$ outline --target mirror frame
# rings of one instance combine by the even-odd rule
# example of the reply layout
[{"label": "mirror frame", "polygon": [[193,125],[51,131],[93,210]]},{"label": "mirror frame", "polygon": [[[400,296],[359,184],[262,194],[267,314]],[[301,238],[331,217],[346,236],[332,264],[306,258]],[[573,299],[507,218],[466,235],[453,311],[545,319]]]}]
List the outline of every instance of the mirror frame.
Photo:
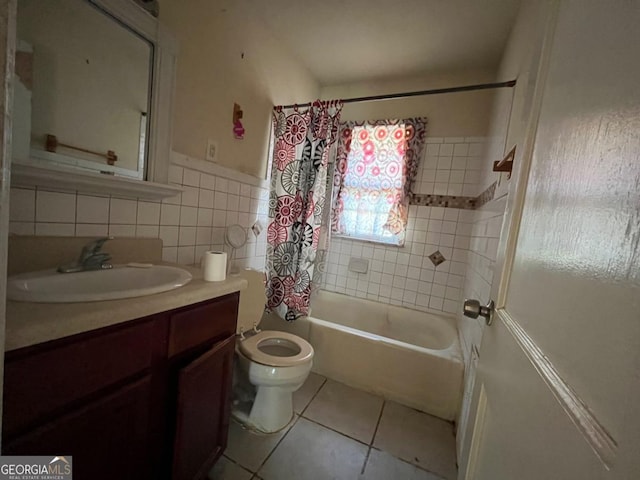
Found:
[{"label": "mirror frame", "polygon": [[157,199],[172,196],[183,191],[179,187],[168,185],[168,176],[171,152],[172,120],[174,100],[174,90],[178,45],[176,41],[157,19],[132,0],[83,0],[96,6],[134,31],[153,45],[153,55],[150,104],[148,149],[145,175],[147,181],[83,171],[52,165],[47,165],[40,161],[14,161],[12,171],[12,185],[17,186],[69,188],[78,192],[133,196],[140,198]]}]

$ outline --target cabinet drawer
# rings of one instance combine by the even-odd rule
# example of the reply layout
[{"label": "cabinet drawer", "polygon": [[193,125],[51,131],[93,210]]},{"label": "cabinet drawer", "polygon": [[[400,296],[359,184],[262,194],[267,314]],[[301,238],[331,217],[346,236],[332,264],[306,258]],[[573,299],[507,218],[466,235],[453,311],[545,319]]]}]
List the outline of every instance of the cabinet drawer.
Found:
[{"label": "cabinet drawer", "polygon": [[238,306],[239,294],[235,293],[210,302],[204,303],[184,311],[173,314],[170,319],[170,330],[168,350],[169,357],[175,355],[188,349],[208,342],[213,339],[227,337],[235,334]]},{"label": "cabinet drawer", "polygon": [[3,432],[5,436],[10,436],[39,418],[110,385],[150,367],[153,353],[154,325],[152,320],[106,332],[100,331],[60,341],[37,349],[23,356],[18,352],[8,355],[4,375],[4,393]]}]

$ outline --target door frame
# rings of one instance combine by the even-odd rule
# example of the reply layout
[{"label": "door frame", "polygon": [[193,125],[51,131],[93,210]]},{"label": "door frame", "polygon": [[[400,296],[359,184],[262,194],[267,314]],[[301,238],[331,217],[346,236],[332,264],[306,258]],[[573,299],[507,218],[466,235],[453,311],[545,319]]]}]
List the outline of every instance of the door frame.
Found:
[{"label": "door frame", "polygon": [[[3,73],[2,84],[0,88],[0,128],[2,132],[0,139],[0,270],[0,322],[0,382],[3,382],[6,316],[6,281],[8,239],[11,155],[12,117],[13,107],[13,81],[15,58],[17,0],[5,0],[0,3],[0,67]],[[2,409],[2,391],[0,391],[0,414]],[[1,427],[1,414],[0,416],[0,429]]]}]

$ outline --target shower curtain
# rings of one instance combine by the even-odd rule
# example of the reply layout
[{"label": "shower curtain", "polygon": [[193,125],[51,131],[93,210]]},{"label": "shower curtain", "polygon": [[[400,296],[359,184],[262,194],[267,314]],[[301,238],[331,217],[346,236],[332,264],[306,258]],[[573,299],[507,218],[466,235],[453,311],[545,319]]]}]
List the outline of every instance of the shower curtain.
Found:
[{"label": "shower curtain", "polygon": [[329,163],[329,153],[336,141],[342,101],[323,102],[317,100],[310,107],[286,109],[275,106],[273,113],[273,129],[274,133],[269,204],[269,217],[266,271],[267,308],[290,322],[302,315],[308,315],[311,294],[319,285],[325,262],[330,230],[329,225],[333,165]]}]

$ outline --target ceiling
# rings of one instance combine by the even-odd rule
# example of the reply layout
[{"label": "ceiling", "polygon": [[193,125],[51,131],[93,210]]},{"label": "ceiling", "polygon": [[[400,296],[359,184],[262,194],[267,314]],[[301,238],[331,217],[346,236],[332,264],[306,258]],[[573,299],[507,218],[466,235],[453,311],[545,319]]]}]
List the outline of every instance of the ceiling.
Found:
[{"label": "ceiling", "polygon": [[481,68],[495,68],[498,64],[520,4],[520,0],[271,0],[244,0],[252,12],[263,21],[276,37],[286,45],[311,72],[322,86],[355,82],[372,79],[416,76],[436,71],[441,72]]}]

